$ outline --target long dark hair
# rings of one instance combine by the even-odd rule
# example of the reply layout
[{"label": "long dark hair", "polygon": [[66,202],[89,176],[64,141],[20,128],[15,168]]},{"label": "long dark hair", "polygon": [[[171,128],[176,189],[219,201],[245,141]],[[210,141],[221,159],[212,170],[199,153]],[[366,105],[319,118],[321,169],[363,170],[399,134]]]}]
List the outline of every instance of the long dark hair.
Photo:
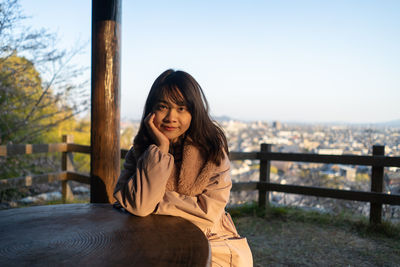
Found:
[{"label": "long dark hair", "polygon": [[154,142],[149,134],[146,126],[144,120],[149,113],[153,111],[154,106],[165,96],[166,96],[176,103],[182,103],[182,96],[184,102],[192,116],[190,127],[185,134],[188,140],[201,151],[206,160],[211,161],[218,165],[224,157],[223,149],[228,154],[227,140],[223,131],[216,122],[211,119],[209,115],[209,106],[204,94],[200,86],[194,78],[189,74],[183,71],[175,71],[170,69],[165,71],[154,81],[146,101],[138,133],[134,139],[133,145],[136,155],[140,155],[146,150],[149,145],[154,144]]}]

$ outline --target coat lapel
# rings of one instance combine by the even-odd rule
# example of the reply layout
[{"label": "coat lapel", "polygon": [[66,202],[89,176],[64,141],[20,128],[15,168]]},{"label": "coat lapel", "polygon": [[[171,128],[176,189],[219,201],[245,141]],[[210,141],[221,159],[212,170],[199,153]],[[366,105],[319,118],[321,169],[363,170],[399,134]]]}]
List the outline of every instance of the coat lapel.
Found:
[{"label": "coat lapel", "polygon": [[195,196],[202,193],[209,184],[214,172],[216,168],[215,164],[211,162],[206,162],[202,156],[200,151],[194,146],[190,144],[185,143],[182,157],[182,161],[181,166],[174,164],[174,169],[171,174],[167,183],[167,189],[171,191],[175,191],[181,194],[191,196]]}]

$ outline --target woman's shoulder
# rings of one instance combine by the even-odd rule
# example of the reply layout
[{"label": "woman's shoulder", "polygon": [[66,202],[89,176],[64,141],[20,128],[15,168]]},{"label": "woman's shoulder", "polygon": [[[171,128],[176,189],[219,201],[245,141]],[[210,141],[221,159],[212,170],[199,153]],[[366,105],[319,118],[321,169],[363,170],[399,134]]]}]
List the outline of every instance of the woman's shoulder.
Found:
[{"label": "woman's shoulder", "polygon": [[229,157],[225,151],[224,149],[223,155],[218,163],[215,162],[210,160],[207,161],[207,165],[212,166],[213,170],[214,168],[214,173],[221,173],[226,172],[230,170],[230,161]]},{"label": "woman's shoulder", "polygon": [[136,164],[136,158],[135,151],[133,147],[133,145],[128,151],[125,157],[124,168],[124,169],[128,169],[135,168]]},{"label": "woman's shoulder", "polygon": [[[148,160],[150,158],[161,158],[156,155],[164,153],[160,151],[156,145],[152,144],[150,144],[143,153],[141,153],[132,146],[128,151],[125,157],[124,168],[126,169],[130,169],[135,168],[137,164],[141,164],[139,162]],[[166,155],[167,157],[170,155]]]},{"label": "woman's shoulder", "polygon": [[223,152],[223,158],[222,158],[219,166],[218,167],[219,170],[224,171],[229,171],[230,169],[230,160],[228,155],[225,151],[224,149]]}]

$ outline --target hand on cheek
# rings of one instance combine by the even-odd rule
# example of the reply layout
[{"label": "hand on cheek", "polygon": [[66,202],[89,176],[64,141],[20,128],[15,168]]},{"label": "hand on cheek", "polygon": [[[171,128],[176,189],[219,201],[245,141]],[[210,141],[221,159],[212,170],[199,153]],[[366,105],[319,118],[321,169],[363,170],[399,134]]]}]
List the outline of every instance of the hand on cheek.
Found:
[{"label": "hand on cheek", "polygon": [[145,124],[149,132],[154,140],[156,144],[162,152],[167,153],[168,153],[169,149],[170,142],[169,140],[154,124],[155,112],[151,112],[145,119]]}]

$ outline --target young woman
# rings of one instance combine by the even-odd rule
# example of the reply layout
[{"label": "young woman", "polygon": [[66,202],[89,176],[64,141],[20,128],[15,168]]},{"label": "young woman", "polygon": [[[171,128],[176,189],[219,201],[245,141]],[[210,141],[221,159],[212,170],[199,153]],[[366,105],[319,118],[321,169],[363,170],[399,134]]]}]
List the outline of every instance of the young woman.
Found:
[{"label": "young woman", "polygon": [[229,172],[230,167],[226,137],[223,132],[210,118],[208,112],[208,103],[200,86],[191,75],[182,71],[167,70],[158,77],[152,86],[146,102],[139,130],[134,140],[133,147],[127,154],[123,170],[118,180],[114,194],[118,204],[134,215],[146,216],[152,213],[157,214],[178,216],[187,219],[199,227],[209,240],[212,254],[212,266],[252,266],[252,255],[246,239],[239,236],[230,216],[225,210],[232,184]]}]

